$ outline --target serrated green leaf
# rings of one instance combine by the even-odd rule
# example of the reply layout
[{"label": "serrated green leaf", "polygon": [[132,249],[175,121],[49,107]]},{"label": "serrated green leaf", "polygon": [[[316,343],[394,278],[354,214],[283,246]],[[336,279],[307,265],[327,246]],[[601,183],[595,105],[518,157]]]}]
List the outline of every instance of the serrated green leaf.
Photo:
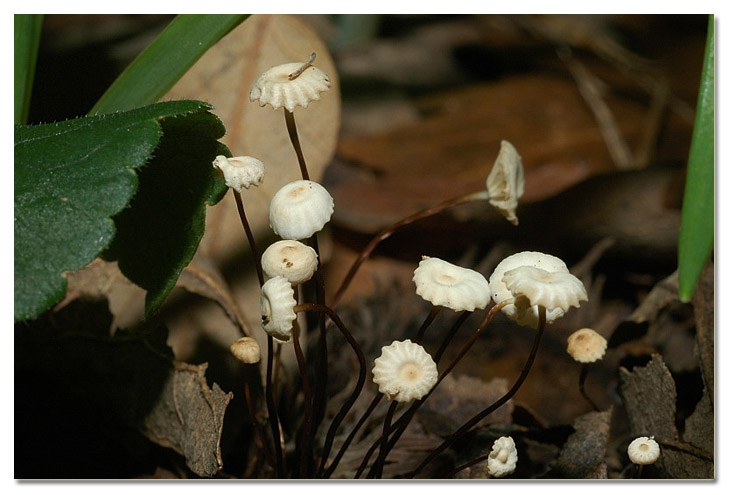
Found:
[{"label": "serrated green leaf", "polygon": [[230,155],[229,149],[216,140],[224,135],[226,129],[216,116],[206,111],[182,119],[172,118],[162,121],[163,136],[150,163],[139,172],[140,186],[129,207],[114,218],[118,231],[104,258],[118,260],[120,269],[131,281],[147,290],[145,312],[149,314],[160,306],[174,286],[183,268],[189,264],[204,233],[206,206],[216,204],[227,191],[226,184],[211,165],[216,155]]},{"label": "serrated green leaf", "polygon": [[696,120],[691,143],[682,213],[678,251],[679,291],[679,298],[685,302],[690,300],[702,270],[712,250],[714,242],[714,107],[715,103],[714,96],[714,16],[709,15],[707,39],[698,99]]},{"label": "serrated green leaf", "polygon": [[212,108],[203,102],[181,101],[162,103],[127,112],[82,118],[51,124],[15,127],[14,206],[15,301],[14,306],[15,320],[22,320],[35,317],[62,298],[67,288],[63,271],[79,269],[93,260],[111,243],[115,230],[111,217],[123,209],[134,194],[138,183],[134,170],[145,164],[158,145],[162,134],[161,121],[167,117],[190,115]]}]

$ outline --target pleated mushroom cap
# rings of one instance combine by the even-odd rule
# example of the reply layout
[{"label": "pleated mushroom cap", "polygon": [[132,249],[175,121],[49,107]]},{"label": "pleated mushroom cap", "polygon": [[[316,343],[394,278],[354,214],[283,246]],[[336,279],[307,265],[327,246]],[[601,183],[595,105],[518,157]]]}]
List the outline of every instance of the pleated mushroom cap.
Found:
[{"label": "pleated mushroom cap", "polygon": [[308,180],[296,180],[285,185],[277,191],[270,202],[269,215],[270,226],[276,234],[284,239],[299,240],[309,238],[315,233],[321,230],[330,219],[334,210],[334,200],[325,188],[318,183]]},{"label": "pleated mushroom cap", "polygon": [[553,272],[529,266],[521,266],[505,272],[502,279],[507,289],[516,296],[525,296],[532,305],[542,306],[548,310],[560,309],[564,313],[568,311],[570,307],[580,307],[580,301],[587,301],[587,294],[581,281],[570,273],[558,272]]},{"label": "pleated mushroom cap", "polygon": [[231,352],[237,359],[246,364],[254,364],[260,362],[260,347],[257,341],[250,337],[243,337],[236,340],[230,347]]},{"label": "pleated mushroom cap", "polygon": [[514,472],[518,458],[516,447],[513,439],[509,436],[496,439],[493,444],[492,449],[488,457],[487,464],[488,471],[491,476],[498,478],[506,476]]},{"label": "pleated mushroom cap", "polygon": [[449,308],[455,311],[473,311],[477,309],[484,309],[490,301],[490,289],[489,284],[483,275],[473,270],[456,266],[441,259],[424,256],[414,272],[413,281],[416,286],[416,293],[424,299],[430,302],[435,306],[441,306]]},{"label": "pleated mushroom cap", "polygon": [[258,186],[263,182],[265,170],[264,163],[254,157],[246,156],[233,157],[229,158],[222,155],[218,155],[213,162],[213,166],[222,172],[227,186],[241,193],[243,188],[248,189],[252,186]]},{"label": "pleated mushroom cap", "polygon": [[656,441],[648,437],[638,437],[629,444],[627,451],[629,458],[633,464],[642,465],[652,464],[657,461],[660,455],[660,447]]},{"label": "pleated mushroom cap", "polygon": [[283,276],[294,286],[299,285],[311,279],[318,266],[318,259],[316,251],[312,248],[298,241],[285,239],[276,242],[270,245],[264,252],[261,258],[261,263],[264,272],[268,277]]},{"label": "pleated mushroom cap", "polygon": [[400,402],[408,402],[420,399],[432,389],[438,378],[437,365],[423,347],[407,339],[403,341],[394,341],[391,345],[382,347],[380,356],[374,362],[374,366],[372,370],[374,383],[378,384],[380,392],[384,394],[388,400],[394,400]]},{"label": "pleated mushroom cap", "polygon": [[523,165],[519,154],[510,142],[503,140],[501,144],[500,151],[486,182],[487,189],[489,196],[489,202],[509,221],[514,225],[518,225],[518,219],[516,215],[516,210],[519,200],[524,193],[525,182]]},{"label": "pleated mushroom cap", "polygon": [[605,354],[607,347],[607,340],[601,335],[592,329],[588,328],[582,328],[572,333],[567,340],[567,351],[575,361],[582,363],[590,363],[602,359]]},{"label": "pleated mushroom cap", "polygon": [[270,335],[281,342],[286,342],[290,340],[296,314],[294,310],[296,303],[294,296],[294,291],[288,280],[281,276],[277,276],[270,279],[264,283],[261,289],[261,300],[260,305],[263,328]]},{"label": "pleated mushroom cap", "polygon": [[302,68],[302,63],[295,62],[275,66],[264,72],[252,86],[249,97],[252,102],[257,101],[260,106],[271,105],[275,110],[283,106],[292,113],[297,106],[305,108],[313,101],[319,100],[321,93],[328,90],[332,84],[329,78],[321,69],[310,65],[300,74],[294,78],[289,77]]},{"label": "pleated mushroom cap", "polygon": [[[504,314],[521,325],[537,328],[539,322],[537,305],[522,293],[515,294],[508,288],[503,280],[506,272],[521,267],[528,267],[537,268],[549,274],[569,274],[569,270],[563,261],[553,255],[530,251],[524,251],[509,256],[501,261],[497,266],[489,279],[493,301],[497,304],[510,300],[512,300],[501,309]],[[551,302],[549,307],[545,306],[546,310],[546,323],[550,324],[565,314],[565,301],[557,298],[555,303]],[[541,302],[547,303],[550,296],[535,291],[532,297],[541,296]],[[581,295],[577,296],[578,300],[587,300],[582,283],[578,280],[582,290]],[[575,301],[571,296],[570,301]],[[556,303],[560,301],[560,306]]]}]

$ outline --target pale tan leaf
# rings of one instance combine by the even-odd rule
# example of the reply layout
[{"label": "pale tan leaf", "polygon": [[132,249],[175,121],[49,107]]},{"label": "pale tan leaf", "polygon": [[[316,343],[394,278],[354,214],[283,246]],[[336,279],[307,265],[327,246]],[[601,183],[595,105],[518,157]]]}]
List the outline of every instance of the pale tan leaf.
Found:
[{"label": "pale tan leaf", "polygon": [[[266,168],[263,184],[243,192],[243,203],[254,234],[259,237],[270,234],[268,222],[268,202],[275,192],[287,182],[300,178],[296,155],[287,133],[283,109],[273,110],[270,106],[262,107],[248,99],[251,86],[263,72],[273,66],[290,62],[306,62],[312,52],[317,54],[314,64],[328,75],[332,83],[331,88],[305,109],[300,107],[294,110],[297,128],[310,176],[315,181],[320,180],[334,153],[339,130],[341,105],[339,81],[333,61],[322,40],[299,19],[288,15],[252,15],[204,55],[165,97],[170,99],[191,98],[205,100],[214,105],[214,112],[226,126],[227,132],[221,141],[228,146],[234,156],[243,155],[253,156],[263,161]],[[228,194],[221,203],[208,212],[206,233],[199,250],[215,261],[229,259],[232,254],[248,249],[232,194]]]}]

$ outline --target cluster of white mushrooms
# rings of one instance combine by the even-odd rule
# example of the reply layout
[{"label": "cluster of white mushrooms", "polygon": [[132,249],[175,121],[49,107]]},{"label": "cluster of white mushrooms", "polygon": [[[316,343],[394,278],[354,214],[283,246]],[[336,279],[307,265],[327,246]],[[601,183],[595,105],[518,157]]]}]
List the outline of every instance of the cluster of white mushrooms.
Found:
[{"label": "cluster of white mushrooms", "polygon": [[[565,263],[553,255],[524,250],[500,261],[488,279],[477,271],[457,266],[439,258],[423,256],[413,274],[416,293],[437,308],[447,308],[455,312],[472,312],[485,309],[491,304],[518,324],[542,330],[588,298],[583,282],[569,272]],[[279,344],[291,341],[299,302],[296,287],[312,279],[319,266],[318,252],[307,241],[329,223],[334,210],[334,200],[322,185],[311,180],[303,172],[303,178],[289,183],[280,188],[269,203],[269,226],[281,239],[268,247],[260,258],[261,320],[264,331]],[[416,338],[397,341],[382,347],[380,356],[375,359],[371,373],[380,394],[390,401],[405,403],[424,400],[440,381],[437,364]],[[312,65],[313,55],[305,64],[289,63],[273,67],[262,74],[250,90],[250,100],[262,106],[269,105],[275,109],[284,107],[288,120],[296,107],[306,108],[332,85],[325,72]],[[516,207],[524,191],[524,173],[520,156],[512,144],[502,141],[498,156],[486,181],[486,189],[470,196],[468,200],[487,199],[511,224],[518,225]],[[259,186],[264,181],[264,163],[250,156],[231,157],[217,156],[212,165],[223,173],[226,184],[239,195],[252,186]],[[587,363],[601,358],[606,350],[606,340],[591,329],[581,329],[569,338],[568,351],[578,362]],[[492,477],[504,477],[514,472],[517,460],[516,442],[510,437],[501,437],[495,441],[488,459],[488,471]],[[255,340],[247,335],[231,345],[231,352],[245,364],[259,363],[261,353]],[[384,430],[383,443],[388,439],[388,432]],[[381,450],[382,462],[388,453]]]}]

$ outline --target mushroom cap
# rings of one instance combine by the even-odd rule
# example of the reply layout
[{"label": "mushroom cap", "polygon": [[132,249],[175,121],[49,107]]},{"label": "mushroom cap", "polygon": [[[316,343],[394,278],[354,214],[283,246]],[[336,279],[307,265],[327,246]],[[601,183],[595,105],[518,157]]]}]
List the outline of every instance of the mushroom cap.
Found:
[{"label": "mushroom cap", "polygon": [[296,304],[293,287],[287,279],[281,276],[277,276],[270,279],[264,283],[261,289],[261,299],[260,304],[263,328],[271,336],[282,342],[286,342],[290,340],[294,321],[296,317],[294,309]]},{"label": "mushroom cap", "polygon": [[[530,251],[525,251],[508,256],[499,263],[490,277],[489,282],[492,292],[492,299],[497,304],[507,300],[515,299],[501,308],[504,314],[521,325],[537,328],[539,322],[537,305],[524,294],[515,294],[508,288],[503,280],[506,272],[524,266],[538,268],[548,273],[562,273],[569,274],[568,268],[563,261],[553,255]],[[546,312],[546,323],[550,324],[564,315],[565,311],[562,307],[551,303],[549,307],[545,306]],[[540,302],[546,302],[549,295],[541,295]],[[578,300],[586,300],[587,296],[581,295]],[[545,289],[550,288],[546,283]],[[536,293],[533,297],[540,295]]]},{"label": "mushroom cap", "polygon": [[320,94],[330,88],[331,82],[328,76],[319,68],[312,66],[307,67],[301,74],[291,80],[289,76],[302,68],[303,64],[298,62],[294,62],[275,66],[264,72],[256,81],[250,91],[250,101],[257,101],[262,107],[269,103],[275,110],[283,106],[292,113],[297,105],[307,108],[311,102],[320,99]]},{"label": "mushroom cap", "polygon": [[418,267],[414,271],[413,281],[416,285],[416,293],[424,299],[436,306],[444,306],[456,311],[473,311],[477,308],[484,309],[490,301],[490,289],[489,284],[483,275],[473,270],[456,266],[441,259],[424,256]]},{"label": "mushroom cap", "polygon": [[420,399],[430,391],[438,380],[438,372],[436,364],[423,347],[407,339],[403,341],[394,341],[391,345],[382,347],[380,356],[374,362],[374,366],[372,370],[374,383],[378,384],[380,392],[384,394],[388,400],[394,400],[400,402],[408,402]]},{"label": "mushroom cap", "polygon": [[317,268],[318,264],[318,257],[316,252],[313,248],[298,241],[285,239],[273,243],[265,250],[261,258],[261,263],[263,270],[268,277],[282,276],[288,280],[292,285],[298,285],[310,280]]},{"label": "mushroom cap", "polygon": [[486,185],[489,196],[489,202],[514,225],[518,225],[518,219],[515,212],[520,198],[524,192],[525,181],[523,164],[520,156],[512,144],[506,140],[502,140],[499,154],[486,181]]},{"label": "mushroom cap", "polygon": [[503,277],[503,281],[508,290],[516,296],[525,296],[532,305],[542,306],[548,309],[560,308],[564,313],[569,310],[571,306],[580,307],[580,301],[587,301],[587,294],[581,281],[571,273],[555,272],[550,272],[542,269],[529,266],[522,266],[506,271]]},{"label": "mushroom cap", "polygon": [[238,192],[242,192],[242,188],[248,189],[251,185],[258,186],[263,182],[265,170],[263,162],[253,157],[247,156],[232,157],[228,158],[222,155],[218,155],[213,162],[213,166],[222,171],[227,186],[234,189]]},{"label": "mushroom cap", "polygon": [[232,354],[239,360],[247,364],[254,364],[259,362],[261,356],[260,347],[257,341],[250,337],[242,337],[235,341],[230,347]]},{"label": "mushroom cap", "polygon": [[638,465],[642,465],[653,464],[659,458],[660,450],[658,443],[653,439],[646,437],[638,437],[629,444],[627,451],[631,462]]},{"label": "mushroom cap", "polygon": [[582,328],[572,333],[567,340],[568,344],[567,348],[567,352],[572,356],[574,360],[583,363],[589,363],[597,361],[603,358],[607,347],[607,340],[593,329],[587,328]]},{"label": "mushroom cap", "polygon": [[492,449],[488,457],[487,464],[488,471],[491,476],[499,478],[511,474],[516,468],[518,457],[516,446],[513,439],[509,436],[496,439],[493,444]]},{"label": "mushroom cap", "polygon": [[325,224],[329,221],[334,210],[334,200],[325,188],[318,183],[308,180],[296,180],[285,185],[277,191],[270,202],[269,215],[270,226],[276,234],[284,239],[299,240],[308,238],[323,228]]}]

